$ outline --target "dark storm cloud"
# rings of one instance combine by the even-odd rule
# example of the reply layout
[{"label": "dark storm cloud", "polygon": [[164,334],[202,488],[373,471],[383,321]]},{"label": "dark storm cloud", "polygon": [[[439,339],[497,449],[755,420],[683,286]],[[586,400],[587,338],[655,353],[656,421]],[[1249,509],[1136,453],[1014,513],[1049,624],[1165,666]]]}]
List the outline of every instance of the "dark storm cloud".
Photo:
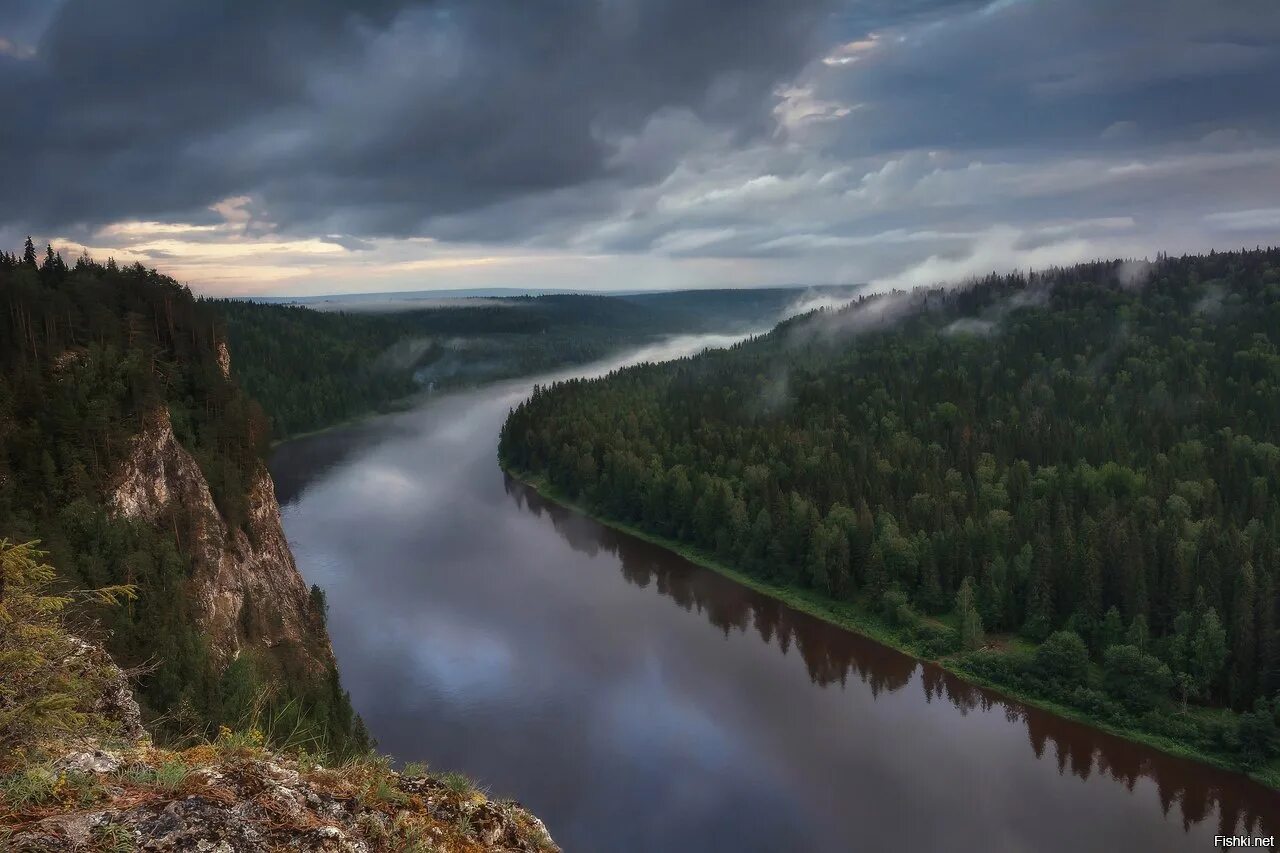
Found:
[{"label": "dark storm cloud", "polygon": [[[410,234],[429,218],[611,177],[622,183],[651,180],[667,171],[680,150],[655,149],[648,159],[618,160],[617,143],[663,112],[684,111],[746,137],[767,127],[772,88],[815,55],[827,0],[521,0],[330,2],[299,0],[248,3],[208,0],[68,0],[55,8],[30,56],[0,55],[0,98],[7,106],[7,130],[0,138],[0,179],[7,199],[0,216],[42,229],[130,217],[199,219],[204,207],[229,196],[253,194],[281,227],[318,227],[358,234]],[[33,3],[0,12],[0,36],[33,30]]]},{"label": "dark storm cloud", "polygon": [[940,19],[961,12],[980,9],[989,4],[989,0],[854,0],[843,5],[833,18],[845,37],[856,38],[886,27],[897,27]]},{"label": "dark storm cloud", "polygon": [[957,149],[1024,148],[1055,151],[1135,147],[1174,140],[1191,141],[1220,128],[1272,134],[1280,127],[1280,113],[1275,106],[1275,81],[1280,78],[1280,4],[1272,0],[1125,0],[996,0],[977,9],[958,4],[945,15],[932,15],[925,25],[905,26],[886,20],[863,33],[884,28],[877,43],[846,70],[823,80],[823,93],[862,105],[856,120],[848,123],[841,143],[850,151],[873,151],[917,147]]},{"label": "dark storm cloud", "polygon": [[[1272,241],[1279,215],[1272,188],[1280,181],[1280,115],[1273,90],[1280,75],[1280,1],[1268,0],[417,0],[234,2],[230,0],[0,0],[0,98],[7,107],[0,133],[0,245],[14,245],[28,229],[102,252],[125,251],[192,279],[248,289],[327,274],[329,290],[360,280],[361,264],[407,285],[421,276],[453,281],[469,268],[477,285],[528,284],[521,276],[580,276],[605,288],[680,283],[928,281],[1026,265]],[[527,259],[541,256],[548,264],[528,273]]]},{"label": "dark storm cloud", "polygon": [[60,5],[60,0],[6,0],[5,8],[0,13],[3,23],[0,27],[0,38],[6,39],[10,45],[30,46],[36,40]]}]

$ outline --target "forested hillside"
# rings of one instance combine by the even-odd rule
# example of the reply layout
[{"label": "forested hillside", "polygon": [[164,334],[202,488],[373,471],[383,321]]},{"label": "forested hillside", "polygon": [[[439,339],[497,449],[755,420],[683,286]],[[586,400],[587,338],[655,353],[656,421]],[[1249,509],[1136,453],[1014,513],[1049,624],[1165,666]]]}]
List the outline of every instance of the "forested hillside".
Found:
[{"label": "forested hillside", "polygon": [[[169,508],[151,524],[114,508],[110,496],[119,489],[122,467],[146,427],[160,419],[200,468],[192,487],[212,493],[215,523],[247,543],[259,535],[253,516],[260,495],[268,427],[260,409],[225,373],[225,329],[216,312],[194,300],[188,289],[152,270],[81,259],[71,266],[50,249],[40,261],[29,241],[22,257],[0,252],[0,444],[0,538],[18,543],[37,539],[66,586],[84,589],[128,583],[137,589],[133,604],[101,613],[106,645],[123,666],[147,667],[139,685],[144,707],[163,735],[215,731],[219,723],[238,724],[247,715],[278,714],[284,728],[312,732],[315,742],[338,751],[364,743],[346,697],[340,690],[323,626],[322,600],[311,611],[308,640],[317,647],[299,651],[310,660],[329,661],[329,672],[317,678],[247,652],[229,666],[218,665],[193,613],[192,573],[197,551],[210,548],[213,523],[186,510]],[[145,483],[145,472],[136,472],[140,489],[164,490],[164,478]],[[178,459],[159,459],[172,478]],[[264,600],[256,604],[266,612],[278,604]]]},{"label": "forested hillside", "polygon": [[1115,727],[1205,755],[1258,768],[1280,753],[1280,250],[1268,249],[1134,263],[1102,262],[1029,274],[990,277],[962,287],[865,298],[838,312],[817,312],[785,323],[763,338],[677,362],[634,367],[600,379],[542,387],[510,415],[499,448],[504,465],[603,516],[642,530],[785,591],[796,590],[835,613],[870,615],[892,641],[965,672]]},{"label": "forested hillside", "polygon": [[798,289],[774,288],[742,291],[718,290],[660,293],[611,297],[573,294],[459,300],[443,306],[384,312],[317,311],[307,307],[231,300],[212,301],[227,321],[237,378],[254,398],[265,403],[276,438],[321,428],[368,412],[385,410],[417,392],[461,387],[585,363],[668,334],[769,328],[804,293]]}]

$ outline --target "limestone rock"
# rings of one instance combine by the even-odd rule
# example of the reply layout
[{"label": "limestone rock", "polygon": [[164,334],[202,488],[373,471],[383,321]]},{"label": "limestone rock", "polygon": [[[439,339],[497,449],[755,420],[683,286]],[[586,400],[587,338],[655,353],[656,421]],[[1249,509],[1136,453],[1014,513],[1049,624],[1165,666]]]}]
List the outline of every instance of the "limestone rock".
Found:
[{"label": "limestone rock", "polygon": [[273,484],[265,467],[259,464],[248,493],[248,529],[231,528],[219,512],[199,464],[176,439],[167,410],[154,411],[143,428],[135,435],[109,501],[117,515],[173,528],[193,563],[191,590],[198,625],[209,635],[216,660],[224,666],[249,647],[265,651],[291,668],[322,674],[333,668],[333,656],[320,614],[313,613],[307,588],[296,567],[283,530]]},{"label": "limestone rock", "polygon": [[142,724],[141,711],[132,691],[128,678],[101,646],[71,636],[74,652],[66,661],[67,667],[76,668],[95,674],[94,682],[101,686],[97,695],[91,697],[86,710],[90,710],[116,723],[122,740],[132,743],[149,741],[149,736]]}]

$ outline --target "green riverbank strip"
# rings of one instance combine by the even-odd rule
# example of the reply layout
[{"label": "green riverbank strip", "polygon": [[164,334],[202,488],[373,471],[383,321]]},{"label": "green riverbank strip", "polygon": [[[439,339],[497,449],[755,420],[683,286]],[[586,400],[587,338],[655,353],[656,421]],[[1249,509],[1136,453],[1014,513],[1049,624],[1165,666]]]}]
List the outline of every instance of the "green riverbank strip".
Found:
[{"label": "green riverbank strip", "polygon": [[992,691],[1004,697],[1133,742],[1139,743],[1167,754],[1196,761],[1246,776],[1273,790],[1280,791],[1280,763],[1274,762],[1248,772],[1233,762],[1169,738],[1132,728],[1119,727],[1069,706],[983,678],[967,670],[955,656],[936,658],[925,657],[903,641],[897,630],[858,604],[833,601],[810,590],[767,583],[723,564],[686,545],[602,516],[563,496],[542,477],[513,470],[500,461],[503,470],[548,500],[623,533],[663,548],[699,566],[715,572],[757,592],[775,599],[796,610],[870,639],[918,660],[934,664],[969,683]]}]

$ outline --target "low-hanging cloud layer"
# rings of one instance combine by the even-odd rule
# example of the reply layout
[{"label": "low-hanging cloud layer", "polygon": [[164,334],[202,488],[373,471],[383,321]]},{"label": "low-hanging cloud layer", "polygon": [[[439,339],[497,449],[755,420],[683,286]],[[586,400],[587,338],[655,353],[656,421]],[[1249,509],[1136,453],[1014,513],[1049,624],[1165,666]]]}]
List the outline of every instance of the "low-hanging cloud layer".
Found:
[{"label": "low-hanging cloud layer", "polygon": [[952,280],[997,269],[1278,242],[1280,172],[1280,5],[1273,0],[653,0],[271,0],[255,3],[190,0],[8,0],[0,10],[0,100],[7,106],[0,136],[0,241],[12,248],[28,233],[65,249],[154,265],[210,293],[306,293],[497,286],[599,289],[872,282],[883,288]]}]

